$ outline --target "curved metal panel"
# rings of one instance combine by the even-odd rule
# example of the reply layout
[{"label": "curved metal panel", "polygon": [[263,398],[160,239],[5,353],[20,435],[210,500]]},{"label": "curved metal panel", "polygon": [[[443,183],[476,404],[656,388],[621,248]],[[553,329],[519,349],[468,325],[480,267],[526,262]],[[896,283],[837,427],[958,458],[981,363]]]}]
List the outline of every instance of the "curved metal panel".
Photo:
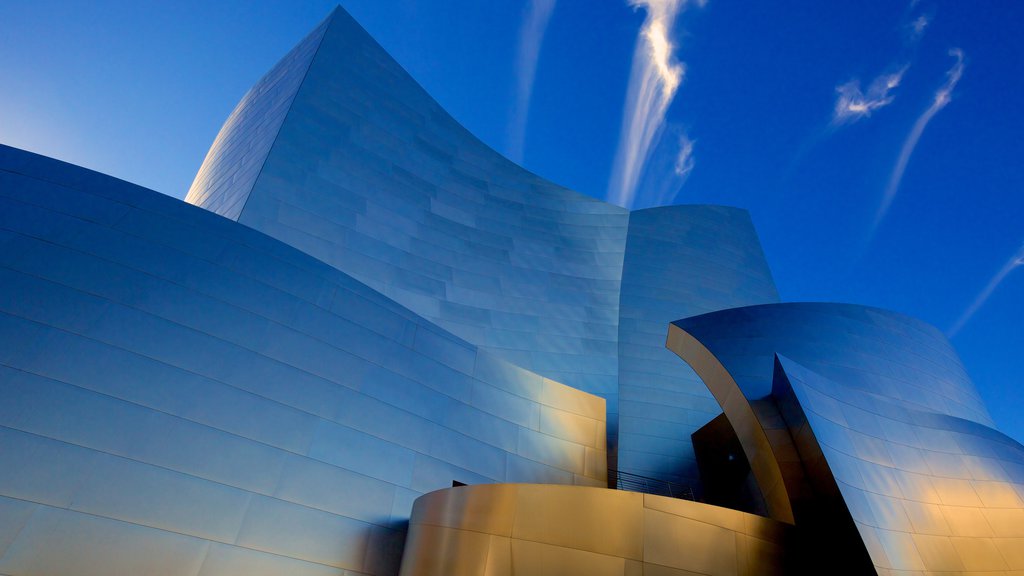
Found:
[{"label": "curved metal panel", "polygon": [[673,323],[670,327],[666,347],[685,361],[703,381],[718,402],[733,428],[756,480],[770,517],[783,522],[794,523],[794,516],[791,502],[778,457],[774,451],[765,429],[750,403],[726,367],[698,340]]},{"label": "curved metal panel", "polygon": [[453,488],[430,493],[417,499],[410,522],[409,537],[402,563],[402,576],[553,575],[593,575],[638,576],[645,574],[765,575],[786,573],[786,547],[792,538],[792,527],[765,518],[704,504],[658,496],[594,488],[535,485],[496,484]]},{"label": "curved metal panel", "polygon": [[617,391],[617,354],[618,294],[629,211],[566,189],[531,174],[484,145],[449,116],[349,15],[339,9],[332,17],[238,221],[296,247],[358,279],[453,334],[522,367],[571,386],[612,399]]},{"label": "curved metal panel", "polygon": [[[700,483],[690,436],[722,411],[696,374],[679,363],[677,358],[665,348],[665,326],[674,319],[732,307],[777,302],[779,298],[748,212],[741,209],[719,206],[689,206],[679,205],[631,212],[623,269],[619,305],[619,421],[617,469],[628,472],[698,487]],[[609,426],[615,425],[610,403]]]},{"label": "curved metal panel", "polygon": [[[628,397],[622,469],[691,485],[697,482],[689,434],[716,414],[717,408],[694,376],[672,371],[663,346],[664,324],[676,318],[734,306],[777,301],[777,295],[747,213],[722,207],[667,207],[633,212],[567,190],[532,174],[487,147],[456,122],[345,12],[337,9],[326,25],[311,63],[291,66],[305,71],[272,146],[248,152],[263,152],[258,179],[206,175],[222,171],[203,167],[187,200],[212,210],[242,194],[247,199],[238,221],[290,244],[355,277],[450,332],[521,367],[607,399],[609,441],[616,450],[619,394]],[[231,158],[230,145],[254,130],[231,118],[218,139],[210,156]],[[250,117],[263,99],[241,102],[235,116]]]},{"label": "curved metal panel", "polygon": [[675,321],[675,325],[692,335],[711,351],[729,371],[747,398],[759,398],[770,394],[775,353],[783,355],[824,376],[865,392],[886,395],[910,408],[938,412],[992,426],[993,422],[954,350],[941,332],[924,322],[890,311],[855,305],[824,303],[787,303],[726,310]]},{"label": "curved metal panel", "polygon": [[408,514],[415,496],[459,482],[525,481],[605,485],[604,401],[517,367],[450,334],[334,268],[249,228],[157,193],[34,154],[0,146],[0,406],[0,574],[83,572],[181,574],[241,574],[267,559],[285,573],[396,573]]},{"label": "curved metal panel", "polygon": [[[949,343],[932,327],[889,311],[835,304],[759,305],[692,316],[671,324],[667,346],[690,364],[707,391],[661,347],[668,319],[779,298],[746,212],[722,207],[665,207],[632,213],[549,183],[500,156],[460,127],[339,7],[247,94],[226,122],[189,192],[188,201],[224,218],[111,178],[28,153],[0,146],[0,539],[0,573],[305,574],[395,574],[414,498],[457,481],[606,485],[609,434],[621,469],[675,481],[694,482],[691,433],[722,409],[748,458],[770,515],[822,540],[849,541],[837,570],[859,570],[861,556],[880,573],[1024,572],[1024,446],[998,433]],[[587,488],[501,484],[441,491],[417,499],[405,569],[408,574],[743,574],[781,571],[789,526],[732,510],[652,496]],[[813,547],[814,564],[836,563],[829,546]]]},{"label": "curved metal panel", "polygon": [[261,171],[296,94],[319,46],[333,14],[313,30],[255,85],[243,97],[224,124],[207,154],[186,196],[186,201],[231,219],[237,220]]},{"label": "curved metal panel", "polygon": [[[723,311],[672,323],[668,345],[696,369],[720,402],[749,458],[762,491],[775,476],[757,473],[767,463],[754,460],[761,454],[769,453],[788,487],[796,523],[808,534],[832,534],[861,541],[864,551],[840,542],[835,549],[855,563],[859,553],[879,573],[968,573],[1021,570],[1024,564],[1015,551],[1024,521],[1024,446],[996,431],[948,342],[933,328],[905,316],[870,308],[831,304],[781,304]],[[796,451],[800,467],[791,467],[788,451]]]},{"label": "curved metal panel", "polygon": [[805,425],[811,433],[804,435],[817,446],[800,445],[801,452],[820,451],[829,468],[817,468],[819,475],[828,472],[841,494],[877,570],[936,572],[955,574],[1024,570],[1024,561],[1019,546],[1024,543],[1024,446],[990,427],[949,415],[907,408],[903,402],[884,394],[871,394],[824,377],[788,359],[779,359],[784,378],[776,378],[776,395],[784,398],[791,390],[795,404],[783,412],[792,431]]}]

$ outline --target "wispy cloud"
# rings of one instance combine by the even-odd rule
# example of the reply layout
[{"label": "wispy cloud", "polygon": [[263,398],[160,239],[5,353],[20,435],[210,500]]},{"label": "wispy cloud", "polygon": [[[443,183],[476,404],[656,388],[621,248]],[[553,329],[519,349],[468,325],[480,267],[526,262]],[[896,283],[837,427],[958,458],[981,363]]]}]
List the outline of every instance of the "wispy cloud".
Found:
[{"label": "wispy cloud", "polygon": [[860,80],[854,79],[836,88],[838,95],[833,114],[832,125],[837,126],[852,123],[862,118],[870,116],[873,112],[890,104],[894,99],[893,90],[898,87],[909,65],[903,65],[898,70],[878,76],[870,83],[866,92],[861,90]]},{"label": "wispy cloud", "polygon": [[1024,265],[1024,243],[1018,250],[996,273],[954,324],[947,332],[947,337],[952,338],[961,330],[985,303],[997,288],[1010,273],[1015,269]]},{"label": "wispy cloud", "polygon": [[936,91],[932,102],[929,106],[917,119],[904,142],[884,193],[882,202],[877,212],[872,228],[872,234],[884,218],[890,207],[898,190],[908,162],[921,136],[931,119],[951,101],[952,92],[962,76],[965,65],[963,52],[958,48],[954,48],[949,51],[950,56],[955,57],[955,62],[946,74],[947,78],[943,85]]},{"label": "wispy cloud", "polygon": [[863,118],[870,117],[872,113],[891,104],[895,98],[895,91],[901,83],[904,75],[909,69],[913,51],[918,45],[930,23],[930,16],[922,14],[910,21],[917,2],[911,2],[904,17],[904,28],[908,31],[903,44],[904,56],[898,61],[903,63],[890,65],[889,70],[875,77],[868,85],[867,90],[862,90],[860,79],[855,78],[836,87],[837,97],[830,126],[834,129],[844,125],[851,124]]},{"label": "wispy cloud", "polygon": [[920,15],[910,23],[911,36],[911,41],[918,41],[923,35],[927,27],[930,23],[930,17],[924,15]]},{"label": "wispy cloud", "polygon": [[[669,36],[678,15],[689,2],[685,0],[628,0],[633,7],[646,9],[646,16],[635,47],[621,131],[608,192],[610,202],[629,207],[635,199],[638,183],[655,144],[662,132],[666,113],[684,77],[686,67],[674,56],[674,46]],[[693,168],[692,143],[688,138],[689,148],[679,169],[687,171]],[[705,1],[697,0],[697,5],[703,5]]]},{"label": "wispy cloud", "polygon": [[661,134],[652,146],[652,151],[637,185],[637,193],[630,203],[630,207],[634,209],[666,205],[672,202],[694,169],[695,165],[694,151],[696,147],[696,141],[690,138],[682,127],[673,123],[666,123]]},{"label": "wispy cloud", "polygon": [[676,160],[674,166],[674,171],[677,176],[684,179],[687,178],[694,168],[695,162],[693,155],[693,150],[695,142],[684,133],[681,133],[678,139],[678,146],[679,150],[676,156]]},{"label": "wispy cloud", "polygon": [[530,0],[520,31],[516,62],[516,97],[508,130],[508,155],[514,161],[521,162],[523,157],[525,136],[537,63],[541,46],[556,0]]}]

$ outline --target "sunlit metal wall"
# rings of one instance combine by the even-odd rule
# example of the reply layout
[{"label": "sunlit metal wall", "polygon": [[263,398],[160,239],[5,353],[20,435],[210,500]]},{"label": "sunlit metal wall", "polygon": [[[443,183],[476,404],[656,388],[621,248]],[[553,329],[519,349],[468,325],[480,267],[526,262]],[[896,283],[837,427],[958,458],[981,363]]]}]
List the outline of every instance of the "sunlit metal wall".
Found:
[{"label": "sunlit metal wall", "polygon": [[409,538],[402,564],[402,576],[632,576],[652,575],[679,576],[692,574],[734,576],[788,574],[787,556],[799,552],[791,547],[794,527],[765,518],[687,500],[604,489],[542,485],[494,485],[451,488],[417,498],[411,520]]},{"label": "sunlit metal wall", "polygon": [[[449,331],[520,366],[572,386],[604,396],[614,405],[617,388],[617,336],[619,281],[629,212],[555,185],[524,170],[483,144],[457,123],[341,8],[333,15],[238,221],[294,246],[351,275]],[[228,190],[204,191],[205,182],[197,178],[189,200],[234,193]],[[225,126],[222,142],[245,140],[243,135],[227,138],[224,133],[248,130],[247,125]]]},{"label": "sunlit metal wall", "polygon": [[909,409],[901,402],[893,402],[889,395],[872,394],[829,380],[785,358],[779,358],[786,377],[778,386],[792,390],[798,410],[783,411],[792,430],[805,425],[811,431],[796,444],[801,453],[821,452],[879,574],[936,573],[951,574],[1016,573],[1024,570],[1024,446],[994,429],[969,420],[930,411]]},{"label": "sunlit metal wall", "polygon": [[319,46],[330,19],[329,18],[312,31],[254,86],[243,97],[224,124],[208,153],[186,197],[186,201],[232,219],[237,219],[242,210],[301,83]]},{"label": "sunlit metal wall", "polygon": [[669,206],[631,212],[621,286],[619,333],[619,408],[618,469],[635,474],[677,482],[697,488],[700,482],[690,435],[720,413],[721,409],[698,376],[665,347],[666,325],[676,319],[731,307],[777,302],[778,295],[750,217],[746,210],[717,206]]},{"label": "sunlit metal wall", "polygon": [[[724,311],[675,322],[669,345],[693,365],[720,397],[755,472],[771,468],[763,456],[772,454],[793,498],[803,498],[805,512],[817,498],[824,502],[836,491],[848,513],[817,521],[852,522],[875,569],[880,574],[973,573],[1024,570],[1024,447],[993,428],[993,424],[949,343],[936,329],[909,317],[876,309],[838,304],[783,304]],[[801,465],[795,468],[777,434],[786,430]],[[815,495],[794,493],[793,476],[802,474]],[[752,401],[770,394],[778,415]],[[771,506],[770,473],[758,478]],[[801,526],[801,511],[795,508],[797,526]],[[768,436],[759,444],[757,430]],[[737,392],[729,395],[730,381]]]},{"label": "sunlit metal wall", "polygon": [[450,334],[332,267],[249,228],[163,195],[50,159],[0,146],[0,456],[0,574],[78,574],[392,574],[397,571],[408,513],[417,495],[459,482],[518,481],[604,485],[604,401],[507,363]]}]

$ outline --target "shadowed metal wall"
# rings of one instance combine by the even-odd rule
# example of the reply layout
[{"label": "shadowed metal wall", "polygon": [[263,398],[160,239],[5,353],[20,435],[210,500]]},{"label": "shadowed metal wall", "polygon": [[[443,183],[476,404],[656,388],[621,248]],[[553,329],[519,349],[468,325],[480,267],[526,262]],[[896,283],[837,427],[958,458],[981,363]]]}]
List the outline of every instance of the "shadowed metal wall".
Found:
[{"label": "shadowed metal wall", "polygon": [[[1024,447],[992,428],[992,423],[948,342],[932,327],[906,316],[871,308],[833,304],[783,304],[730,310],[674,322],[668,345],[694,366],[718,397],[743,446],[774,516],[792,498],[797,525],[801,525],[800,500],[807,509],[837,496],[847,512],[818,520],[836,523],[851,522],[878,574],[974,573],[1024,570]],[[800,466],[792,467],[791,451],[798,455]]]},{"label": "shadowed metal wall", "polygon": [[699,487],[699,479],[690,435],[722,411],[704,383],[665,346],[666,325],[674,319],[732,307],[777,302],[778,295],[750,217],[746,210],[717,206],[669,206],[631,212],[621,286],[619,330],[619,407],[618,470]]},{"label": "shadowed metal wall", "polygon": [[0,574],[392,574],[397,572],[406,520],[415,497],[458,481],[476,483],[503,481],[605,484],[604,401],[516,367],[450,334],[332,267],[251,229],[157,193],[34,154],[0,146],[0,384]]},{"label": "shadowed metal wall", "polygon": [[453,488],[419,497],[414,506],[407,545],[402,564],[402,576],[635,576],[650,575],[679,576],[693,574],[732,576],[787,574],[786,554],[792,539],[792,527],[769,519],[719,507],[660,496],[595,488],[499,484]]}]

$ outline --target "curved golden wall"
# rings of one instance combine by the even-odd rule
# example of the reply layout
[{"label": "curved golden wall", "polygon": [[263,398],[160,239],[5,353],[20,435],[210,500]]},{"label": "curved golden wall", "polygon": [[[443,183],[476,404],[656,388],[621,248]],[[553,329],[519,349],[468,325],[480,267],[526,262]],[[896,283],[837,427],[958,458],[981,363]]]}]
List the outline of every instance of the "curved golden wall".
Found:
[{"label": "curved golden wall", "polygon": [[402,565],[401,576],[678,576],[695,573],[711,575],[783,574],[785,541],[792,538],[792,526],[758,516],[696,502],[645,494],[588,487],[526,484],[487,484],[441,490],[419,497],[414,504]]}]

